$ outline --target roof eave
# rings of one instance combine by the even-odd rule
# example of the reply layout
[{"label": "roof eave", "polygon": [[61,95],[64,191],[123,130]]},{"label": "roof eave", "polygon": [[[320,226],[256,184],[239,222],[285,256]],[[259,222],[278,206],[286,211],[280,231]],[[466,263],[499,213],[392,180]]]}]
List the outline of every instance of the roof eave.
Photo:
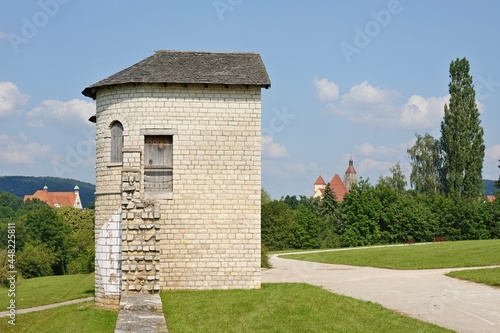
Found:
[{"label": "roof eave", "polygon": [[95,86],[93,85],[86,88],[82,91],[82,94],[87,97],[91,98],[94,100],[96,100],[97,91],[102,88],[107,87],[109,88],[114,86],[130,84],[139,84],[143,83],[150,84],[161,84],[165,85],[172,84],[178,84],[182,85],[195,84],[217,85],[238,86],[258,86],[261,88],[268,89],[271,87],[271,83],[255,84],[246,84],[218,83],[186,82],[182,83],[178,82],[123,82],[125,83],[110,84]]}]

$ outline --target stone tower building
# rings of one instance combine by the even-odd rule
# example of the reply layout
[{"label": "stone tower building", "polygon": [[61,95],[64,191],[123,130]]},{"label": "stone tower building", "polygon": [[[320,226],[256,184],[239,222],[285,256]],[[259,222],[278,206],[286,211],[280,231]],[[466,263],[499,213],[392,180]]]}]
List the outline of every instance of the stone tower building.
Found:
[{"label": "stone tower building", "polygon": [[95,276],[96,304],[101,307],[118,308],[121,295],[125,293],[154,293],[164,289],[245,289],[260,288],[260,239],[261,143],[261,88],[270,88],[270,80],[260,56],[254,53],[231,53],[158,51],[151,56],[83,90],[84,95],[96,100],[96,115],[89,120],[96,122],[96,186],[95,201],[96,269]]},{"label": "stone tower building", "polygon": [[354,169],[352,157],[351,157],[349,161],[349,164],[344,176],[344,183],[348,191],[350,191],[352,186],[353,185],[357,183],[357,174],[355,169]]}]

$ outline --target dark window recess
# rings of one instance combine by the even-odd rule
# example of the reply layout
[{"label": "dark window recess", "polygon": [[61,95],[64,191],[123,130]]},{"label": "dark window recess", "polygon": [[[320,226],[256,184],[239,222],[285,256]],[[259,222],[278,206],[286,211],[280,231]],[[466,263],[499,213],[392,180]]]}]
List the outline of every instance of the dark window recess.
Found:
[{"label": "dark window recess", "polygon": [[144,157],[145,161],[144,168],[144,188],[146,192],[172,192],[173,182],[173,137],[170,135],[147,135],[145,138],[145,146]]},{"label": "dark window recess", "polygon": [[122,163],[123,157],[122,159],[123,153],[122,154],[123,145],[123,127],[121,123],[116,121],[111,124],[111,163]]}]

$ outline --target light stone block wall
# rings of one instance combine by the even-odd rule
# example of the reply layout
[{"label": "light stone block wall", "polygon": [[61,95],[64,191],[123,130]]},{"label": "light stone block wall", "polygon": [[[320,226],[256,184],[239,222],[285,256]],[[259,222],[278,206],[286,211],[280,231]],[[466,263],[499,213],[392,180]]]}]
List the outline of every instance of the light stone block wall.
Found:
[{"label": "light stone block wall", "polygon": [[117,210],[100,229],[96,246],[96,263],[102,283],[102,290],[106,295],[110,295],[112,299],[114,299],[121,294],[121,266],[122,240],[121,231],[122,222],[121,211]]},{"label": "light stone block wall", "polygon": [[[122,209],[122,265],[123,271],[122,292],[155,292],[161,289],[242,289],[260,288],[260,239],[261,141],[261,87],[198,85],[162,85],[144,84],[138,86],[124,85],[100,89],[97,94],[96,167],[96,244],[101,228],[118,209]],[[170,199],[145,200],[143,156],[144,150],[144,130],[164,129],[173,131],[173,191]],[[110,164],[110,124],[117,120],[124,126],[124,160],[122,164]],[[113,295],[106,292],[96,263],[96,302],[106,307],[108,303],[113,304]]]}]

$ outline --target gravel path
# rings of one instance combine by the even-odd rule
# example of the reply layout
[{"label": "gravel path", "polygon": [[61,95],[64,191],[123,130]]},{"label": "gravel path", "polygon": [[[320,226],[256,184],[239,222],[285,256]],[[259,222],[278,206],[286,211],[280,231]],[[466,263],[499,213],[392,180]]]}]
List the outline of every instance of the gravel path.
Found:
[{"label": "gravel path", "polygon": [[[62,306],[67,305],[85,302],[94,300],[94,297],[88,297],[86,298],[78,299],[57,303],[46,305],[35,307],[16,310],[16,315],[32,312],[45,310]],[[0,312],[0,318],[9,316],[9,311],[2,311],[4,312]]]},{"label": "gravel path", "polygon": [[307,262],[280,258],[276,255],[271,255],[270,260],[273,268],[262,271],[262,282],[302,282],[322,287],[327,290],[336,293],[367,301],[371,301],[403,314],[428,322],[460,332],[476,332],[487,333],[500,332],[500,289],[455,279],[443,275],[455,269],[409,270],[394,270]]}]

